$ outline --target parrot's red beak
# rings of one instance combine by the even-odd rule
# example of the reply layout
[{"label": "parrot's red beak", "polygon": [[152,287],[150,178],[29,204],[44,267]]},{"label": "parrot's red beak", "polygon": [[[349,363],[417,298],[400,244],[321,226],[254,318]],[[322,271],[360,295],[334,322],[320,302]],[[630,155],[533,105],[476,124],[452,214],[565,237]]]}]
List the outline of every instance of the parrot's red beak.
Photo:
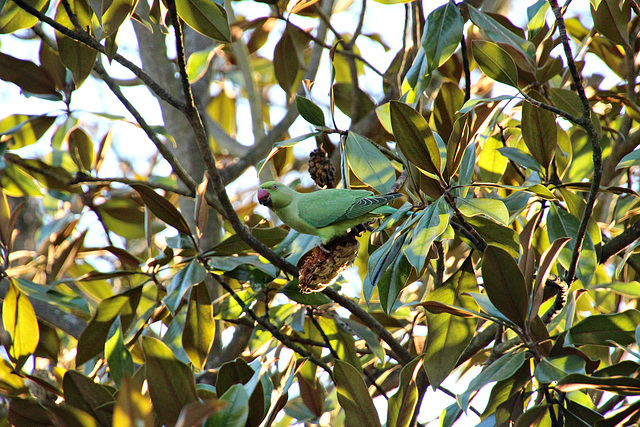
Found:
[{"label": "parrot's red beak", "polygon": [[272,202],[270,195],[268,191],[264,189],[259,189],[257,195],[257,196],[259,203],[263,205],[268,207],[271,206]]}]

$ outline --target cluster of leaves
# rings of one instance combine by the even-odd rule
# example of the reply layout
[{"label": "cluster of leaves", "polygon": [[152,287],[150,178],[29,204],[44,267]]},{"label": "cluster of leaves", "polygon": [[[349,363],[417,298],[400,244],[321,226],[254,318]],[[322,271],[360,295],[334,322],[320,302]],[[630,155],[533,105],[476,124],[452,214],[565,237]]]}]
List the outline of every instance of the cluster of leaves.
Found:
[{"label": "cluster of leaves", "polygon": [[[400,51],[382,76],[385,99],[378,106],[357,82],[369,64],[355,46],[363,25],[351,34],[334,34],[336,45],[324,44],[332,13],[331,2],[275,3],[268,16],[235,22],[233,6],[202,0],[102,3],[62,0],[53,11],[41,0],[8,0],[0,11],[0,33],[11,34],[31,28],[39,38],[39,64],[0,52],[0,79],[18,85],[25,95],[66,104],[66,110],[37,116],[11,115],[1,121],[0,229],[2,316],[7,359],[0,359],[0,393],[9,400],[7,420],[15,425],[47,425],[63,422],[81,425],[267,425],[326,420],[332,425],[381,425],[377,407],[386,406],[388,427],[415,424],[427,386],[448,393],[442,382],[472,370],[478,374],[439,418],[442,425],[451,425],[468,411],[476,411],[486,425],[602,425],[635,424],[640,417],[640,403],[625,398],[640,394],[638,351],[640,316],[634,302],[640,294],[636,249],[639,197],[633,170],[638,164],[640,105],[636,88],[640,11],[635,1],[591,1],[592,31],[575,18],[565,20],[556,0],[529,4],[525,29],[473,2],[447,2],[424,17],[419,2],[404,6],[413,17],[413,43]],[[356,262],[362,281],[362,298],[342,296],[339,284],[311,296],[299,292],[295,267],[318,239],[268,225],[241,193],[233,206],[223,186],[266,157],[263,173],[284,175],[298,168],[291,146],[315,136],[338,162],[343,187],[367,187],[384,194],[402,185],[407,200],[380,224]],[[132,178],[105,177],[104,164],[114,153],[112,130],[97,139],[83,112],[72,111],[72,96],[94,73],[109,86],[172,169],[171,176],[146,175],[130,164]],[[122,24],[132,21],[157,34],[175,33],[176,61],[183,93],[177,96],[118,52],[117,35]],[[101,65],[101,56],[124,65],[176,114],[182,114],[191,128],[186,139],[166,122],[164,130],[150,127]],[[28,252],[13,248],[23,209],[12,202],[15,197],[41,198],[47,217]],[[248,153],[235,140],[238,97],[224,88],[237,83],[239,71],[250,107],[255,145]],[[331,62],[329,124],[322,107],[311,101],[311,74],[325,50]],[[168,147],[173,141],[196,140],[191,147],[204,160],[205,177]],[[286,94],[288,113],[280,123],[270,124],[267,93],[277,86]],[[619,83],[604,90],[585,60],[596,55]],[[182,32],[188,27],[210,38],[207,47],[186,55]],[[298,113],[315,130],[288,140],[286,134]],[[222,89],[216,96],[195,99],[191,86],[204,82]],[[27,157],[21,149],[46,139],[47,155]],[[473,405],[473,399],[484,386],[491,391],[482,414]],[[317,28],[307,31],[293,23],[300,14],[313,18]],[[90,224],[101,226],[107,244],[96,246]],[[349,130],[337,129],[337,108],[352,121]],[[264,58],[269,39],[276,40],[272,63]],[[174,205],[191,199],[194,215]],[[114,124],[125,118],[93,114]],[[43,23],[55,29],[54,39],[39,26]],[[224,239],[211,238],[224,229]]]}]

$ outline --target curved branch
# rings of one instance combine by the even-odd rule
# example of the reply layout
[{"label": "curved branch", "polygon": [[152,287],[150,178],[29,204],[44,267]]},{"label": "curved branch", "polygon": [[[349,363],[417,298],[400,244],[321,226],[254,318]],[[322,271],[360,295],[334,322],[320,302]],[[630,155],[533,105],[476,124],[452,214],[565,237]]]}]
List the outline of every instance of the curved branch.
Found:
[{"label": "curved branch", "polygon": [[580,253],[589,220],[592,214],[594,205],[597,197],[602,175],[602,152],[599,143],[597,131],[591,120],[591,108],[582,83],[582,79],[574,61],[561,9],[558,5],[557,0],[548,0],[555,16],[560,37],[576,91],[581,101],[582,111],[582,115],[578,120],[574,122],[584,128],[591,144],[594,170],[589,193],[576,238],[576,242],[565,280],[569,285],[573,282]]},{"label": "curved branch", "polygon": [[[68,37],[84,44],[103,54],[106,54],[105,48],[94,38],[85,32],[80,32],[72,30],[62,25],[31,6],[23,0],[12,0],[22,9],[28,13],[36,17],[41,21],[46,23],[59,32]],[[124,57],[120,54],[116,54],[113,59],[135,74],[141,80],[159,97],[177,109],[183,108],[184,103],[172,96],[167,92],[154,80],[140,68]]]}]

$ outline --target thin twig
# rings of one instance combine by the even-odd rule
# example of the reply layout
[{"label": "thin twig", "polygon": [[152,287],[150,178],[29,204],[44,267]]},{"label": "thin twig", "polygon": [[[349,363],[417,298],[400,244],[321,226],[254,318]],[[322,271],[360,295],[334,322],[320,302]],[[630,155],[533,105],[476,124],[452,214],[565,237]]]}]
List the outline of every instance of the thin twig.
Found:
[{"label": "thin twig", "polygon": [[[67,37],[82,43],[94,49],[100,53],[106,54],[105,48],[94,38],[85,32],[80,32],[72,30],[62,25],[31,6],[23,0],[12,0],[22,9],[28,13],[36,17]],[[173,97],[140,68],[124,57],[120,54],[116,54],[113,59],[135,74],[141,80],[160,98],[176,108],[181,109],[184,103]]]},{"label": "thin twig", "polygon": [[570,46],[562,13],[558,5],[557,0],[548,0],[555,16],[560,37],[576,91],[581,101],[582,109],[582,116],[574,123],[578,124],[585,129],[591,144],[594,169],[590,190],[577,234],[571,261],[567,272],[566,281],[569,285],[573,282],[582,244],[587,228],[588,222],[591,217],[597,196],[602,174],[602,152],[599,143],[597,131],[591,120],[591,108],[582,83],[582,79],[577,69]]}]

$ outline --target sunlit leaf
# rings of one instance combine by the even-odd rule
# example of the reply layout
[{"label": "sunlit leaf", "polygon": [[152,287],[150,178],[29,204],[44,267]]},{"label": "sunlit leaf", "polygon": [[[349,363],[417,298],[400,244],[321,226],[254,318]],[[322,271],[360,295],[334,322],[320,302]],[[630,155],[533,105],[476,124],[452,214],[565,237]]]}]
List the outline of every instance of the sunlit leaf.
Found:
[{"label": "sunlit leaf", "polygon": [[213,310],[210,297],[205,284],[200,284],[195,286],[191,289],[191,293],[187,307],[187,313],[184,330],[182,337],[182,343],[187,354],[192,363],[200,369],[203,369],[213,342],[215,326],[213,318]]},{"label": "sunlit leaf", "polygon": [[9,348],[9,355],[19,371],[28,358],[35,352],[39,339],[39,330],[36,315],[32,305],[29,301],[26,295],[22,293],[12,279],[9,279],[9,286],[2,305],[2,317],[4,329],[7,331],[11,339],[11,344]]},{"label": "sunlit leaf", "polygon": [[102,36],[103,39],[111,36],[117,33],[120,27],[132,14],[137,4],[137,0],[114,0],[102,16],[102,22],[104,30]]},{"label": "sunlit leaf", "polygon": [[[436,314],[426,311],[428,332],[424,355],[424,366],[432,388],[438,387],[456,366],[458,359],[473,337],[477,323],[476,319],[444,313]],[[428,296],[428,301],[436,301],[471,310],[478,311],[478,305],[472,298],[464,293],[471,292],[477,292],[478,287],[471,259],[467,258],[463,265],[444,283],[439,287],[433,290]]]},{"label": "sunlit leaf", "polygon": [[189,235],[190,231],[189,226],[185,219],[175,206],[172,204],[165,198],[157,193],[151,188],[141,184],[132,184],[131,187],[136,190],[149,210],[157,217],[169,225],[175,228],[180,232]]},{"label": "sunlit leaf", "polygon": [[152,402],[160,422],[167,425],[174,425],[177,421],[184,406],[198,400],[192,372],[188,366],[178,360],[166,344],[155,338],[143,336],[142,343],[145,359],[146,377]]},{"label": "sunlit leaf", "polygon": [[484,253],[484,257],[482,265],[482,274],[484,281],[484,286],[489,298],[498,310],[517,325],[524,329],[529,307],[529,296],[525,284],[524,278],[515,260],[509,253],[502,249],[492,246],[488,246]]},{"label": "sunlit leaf", "polygon": [[93,143],[89,135],[81,128],[75,128],[68,136],[69,153],[80,171],[91,171],[95,160],[95,155]]},{"label": "sunlit leaf", "polygon": [[627,310],[620,313],[591,315],[572,327],[566,337],[566,342],[575,345],[589,345],[612,346],[612,341],[625,346],[635,342],[635,331],[640,322],[640,313],[636,310]]},{"label": "sunlit leaf", "polygon": [[225,9],[214,1],[204,0],[176,0],[176,7],[178,15],[193,29],[210,38],[223,42],[231,43],[231,35],[226,13]]},{"label": "sunlit leaf", "polygon": [[353,367],[347,363],[340,360],[336,360],[333,372],[337,390],[338,400],[345,412],[346,418],[345,425],[350,426],[366,426],[375,427],[381,425],[376,408],[360,373]]},{"label": "sunlit leaf", "polygon": [[401,102],[393,101],[390,104],[390,113],[394,136],[400,149],[408,160],[426,172],[434,176],[442,179],[441,172],[441,159],[439,147],[427,122],[421,114],[407,104]]},{"label": "sunlit leaf", "polygon": [[544,357],[538,364],[535,369],[535,378],[542,383],[550,383],[558,381],[570,374],[585,374],[585,361],[580,357],[575,355],[563,356],[565,357],[550,358]]},{"label": "sunlit leaf", "polygon": [[353,132],[349,132],[345,145],[345,156],[353,173],[364,183],[376,189],[379,193],[384,194],[388,193],[395,182],[396,172],[389,159],[385,156],[366,138]]},{"label": "sunlit leaf", "polygon": [[[0,34],[8,34],[13,33],[19,30],[32,27],[40,20],[35,16],[22,9],[17,3],[10,1],[2,2],[0,17]],[[41,12],[45,13],[50,2],[47,0],[25,0],[26,4]]]},{"label": "sunlit leaf", "polygon": [[[522,137],[527,147],[533,156],[544,169],[548,168],[551,162],[556,149],[557,141],[557,127],[555,121],[555,113],[536,106],[526,101],[524,101],[522,109]],[[535,98],[542,98],[538,96]]]},{"label": "sunlit leaf", "polygon": [[244,427],[247,421],[249,413],[249,396],[244,387],[240,384],[234,384],[220,396],[220,400],[228,403],[225,407],[207,419],[203,427]]},{"label": "sunlit leaf", "polygon": [[167,295],[164,300],[165,303],[168,309],[175,313],[184,296],[192,286],[202,282],[206,276],[206,269],[196,260],[192,260],[182,267],[174,277],[167,288]]},{"label": "sunlit leaf", "polygon": [[131,354],[125,345],[121,325],[120,327],[120,322],[116,322],[115,332],[113,334],[105,343],[104,353],[108,363],[110,375],[118,387],[122,384],[123,378],[128,377],[132,377],[134,373],[134,368],[133,359]]},{"label": "sunlit leaf", "polygon": [[509,54],[503,49],[494,43],[480,40],[473,40],[472,45],[473,55],[481,69],[487,76],[496,81],[515,87],[517,87],[518,79],[518,72],[516,64]]},{"label": "sunlit leaf", "polygon": [[456,399],[463,409],[468,408],[470,398],[473,393],[481,388],[489,382],[504,380],[514,375],[523,364],[526,358],[526,354],[523,352],[509,353],[496,360],[489,366],[484,368],[481,373],[473,378],[465,392]]},{"label": "sunlit leaf", "polygon": [[464,21],[456,5],[453,1],[449,1],[448,3],[433,10],[428,16],[426,20],[421,43],[426,55],[428,65],[426,73],[430,73],[441,65],[454,53],[461,41],[464,27]]},{"label": "sunlit leaf", "polygon": [[103,300],[97,307],[94,315],[86,328],[78,339],[76,359],[76,365],[80,366],[103,351],[110,330],[113,323],[126,307],[130,311],[135,311],[141,295],[141,286],[133,289]]},{"label": "sunlit leaf", "polygon": [[420,219],[413,229],[411,243],[404,248],[404,253],[410,263],[418,272],[422,271],[431,244],[446,230],[453,212],[450,206],[445,202],[444,198],[439,198],[437,201],[429,205],[420,215]]},{"label": "sunlit leaf", "polygon": [[93,380],[76,371],[69,370],[64,374],[63,381],[64,398],[67,405],[82,410],[97,420],[102,425],[111,425],[113,407],[115,400],[107,388],[100,384],[95,383]]},{"label": "sunlit leaf", "polygon": [[400,383],[395,394],[389,398],[388,404],[387,421],[387,427],[408,427],[412,421],[417,401],[417,392],[416,377],[420,368],[419,363],[420,359],[418,357],[403,367],[400,376]]},{"label": "sunlit leaf", "polygon": [[456,204],[463,215],[471,217],[478,215],[484,215],[504,225],[507,225],[509,220],[509,213],[505,205],[501,200],[485,198],[456,198]]},{"label": "sunlit leaf", "polygon": [[320,108],[314,103],[310,100],[304,97],[298,96],[296,98],[296,105],[299,113],[306,121],[315,126],[325,126],[325,119],[324,114]]}]

